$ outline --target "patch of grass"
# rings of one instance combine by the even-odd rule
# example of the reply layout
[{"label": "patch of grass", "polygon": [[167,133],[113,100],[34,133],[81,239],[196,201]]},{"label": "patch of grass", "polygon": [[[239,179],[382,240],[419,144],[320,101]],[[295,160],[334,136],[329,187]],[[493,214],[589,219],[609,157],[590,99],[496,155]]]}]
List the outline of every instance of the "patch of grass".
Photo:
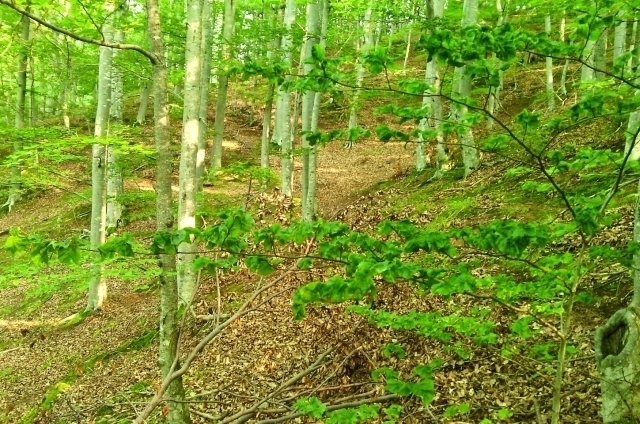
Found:
[{"label": "patch of grass", "polygon": [[472,196],[464,195],[462,196],[455,197],[448,201],[446,205],[446,209],[442,212],[431,222],[427,226],[428,229],[433,230],[440,230],[444,228],[447,223],[456,218],[462,218],[474,212],[472,210],[476,203],[476,199]]},{"label": "patch of grass", "polygon": [[156,196],[154,191],[130,191],[122,194],[119,198],[124,207],[123,213],[121,218],[124,225],[134,222],[144,220],[155,217],[156,211]]}]

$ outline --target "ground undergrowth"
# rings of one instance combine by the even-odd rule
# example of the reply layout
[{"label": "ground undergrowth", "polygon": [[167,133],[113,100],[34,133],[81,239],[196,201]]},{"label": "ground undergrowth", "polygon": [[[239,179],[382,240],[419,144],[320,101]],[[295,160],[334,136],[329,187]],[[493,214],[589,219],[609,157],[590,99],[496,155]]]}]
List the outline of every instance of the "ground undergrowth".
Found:
[{"label": "ground undergrowth", "polygon": [[[413,366],[439,357],[444,363],[435,375],[436,397],[429,407],[412,398],[402,401],[405,423],[478,422],[485,417],[496,422],[533,422],[548,415],[555,361],[554,350],[536,343],[519,344],[510,339],[509,326],[516,314],[505,308],[493,307],[489,313],[501,338],[498,344],[478,346],[461,336],[445,343],[369,324],[365,316],[344,313],[346,307],[334,305],[310,308],[304,321],[293,321],[290,300],[298,286],[332,274],[333,269],[314,269],[307,273],[296,273],[281,283],[266,306],[232,325],[205,352],[184,379],[195,422],[212,422],[212,417],[223,418],[263,398],[280,383],[311,364],[328,348],[334,349],[331,362],[282,394],[285,400],[314,393],[328,402],[380,395],[380,387],[371,382],[371,370],[390,365],[409,376]],[[154,258],[117,259],[104,265],[111,293],[104,310],[69,328],[59,328],[58,321],[84,308],[88,270],[86,262],[74,269],[59,265],[34,264],[0,250],[0,423],[119,423],[131,418],[153,394],[160,378],[156,363],[158,306],[157,269]],[[319,199],[321,216],[346,222],[354,229],[371,233],[383,220],[407,220],[432,230],[476,226],[498,218],[551,223],[563,218],[563,208],[551,197],[522,187],[533,171],[506,172],[517,165],[508,159],[485,155],[481,169],[465,180],[458,168],[431,182],[432,170],[419,175],[411,173],[412,149],[401,145],[383,145],[368,139],[345,153],[337,142],[324,148],[319,159]],[[599,422],[599,388],[593,355],[593,332],[612,312],[625,303],[632,284],[626,269],[605,270],[588,283],[596,296],[591,304],[578,306],[571,342],[578,350],[570,360],[563,390],[563,422]],[[81,194],[47,191],[17,205],[10,215],[0,217],[1,244],[10,227],[57,238],[89,228],[86,188],[75,186],[67,189]],[[223,206],[245,204],[264,223],[289,221],[298,213],[296,203],[289,204],[270,188],[266,194],[259,194],[258,183],[240,171],[212,178],[201,198],[200,223],[205,226]],[[374,303],[377,309],[399,312],[467,313],[492,304],[488,300],[462,296],[417,296],[414,288],[403,285],[382,285]],[[200,295],[194,307],[196,314],[208,315],[221,304],[222,312],[232,311],[257,284],[256,277],[243,269],[215,277],[202,276]],[[121,232],[129,232],[148,244],[155,228],[152,175],[140,171],[127,178],[126,213]],[[625,243],[632,236],[632,209],[634,185],[627,185],[612,208],[620,215],[603,233],[600,243]],[[250,161],[260,134],[256,127],[234,117],[226,150],[242,161]],[[192,319],[183,335],[184,346],[193,346],[212,324]],[[530,85],[520,77],[518,92],[537,89],[537,78]],[[362,124],[373,126],[379,117],[368,110]],[[567,189],[588,192],[590,181],[584,181]],[[505,107],[511,115],[523,106],[512,102]],[[387,348],[398,343],[405,347],[401,355]],[[161,409],[149,422],[163,422]],[[571,248],[572,240],[557,249]]]}]

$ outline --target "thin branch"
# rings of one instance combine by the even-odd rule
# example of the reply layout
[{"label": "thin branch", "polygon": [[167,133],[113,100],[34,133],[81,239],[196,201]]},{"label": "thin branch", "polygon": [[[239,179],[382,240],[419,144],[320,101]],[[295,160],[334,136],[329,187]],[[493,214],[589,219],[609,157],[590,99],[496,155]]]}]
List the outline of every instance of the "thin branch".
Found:
[{"label": "thin branch", "polygon": [[[327,406],[326,411],[327,412],[343,409],[356,407],[367,404],[384,402],[390,400],[397,399],[399,396],[395,394],[389,394],[391,395],[386,395],[375,398],[366,399],[358,401],[351,402]],[[279,423],[297,418],[306,415],[301,412],[297,412],[291,414],[276,418],[263,420],[257,422],[256,424],[274,424]]]},{"label": "thin branch", "polygon": [[268,395],[257,401],[250,407],[220,421],[219,424],[227,424],[240,419],[248,415],[253,416],[260,406],[271,399],[284,390],[309,374],[324,366],[324,359],[335,349],[329,348],[319,356],[315,362],[304,370],[290,378]]},{"label": "thin branch", "polygon": [[107,42],[103,40],[93,39],[82,36],[48,22],[13,3],[11,0],[0,0],[0,4],[7,6],[15,11],[48,28],[53,31],[66,35],[74,39],[86,43],[106,47],[122,50],[132,50],[137,52],[148,58],[153,66],[160,63],[160,60],[153,54],[147,50],[137,45],[120,43]]},{"label": "thin branch", "polygon": [[[141,412],[133,422],[133,424],[142,424],[149,416],[152,412],[163,400],[164,394],[172,382],[186,373],[189,369],[191,365],[209,343],[227,327],[250,311],[249,305],[264,292],[278,283],[293,272],[296,266],[295,263],[284,273],[267,284],[257,288],[238,310],[228,319],[212,329],[191,351],[180,368],[176,370],[174,370],[178,363],[178,355],[171,366],[172,371],[164,378],[160,387],[145,409]],[[305,253],[309,253],[308,252],[312,243],[308,243]]]}]

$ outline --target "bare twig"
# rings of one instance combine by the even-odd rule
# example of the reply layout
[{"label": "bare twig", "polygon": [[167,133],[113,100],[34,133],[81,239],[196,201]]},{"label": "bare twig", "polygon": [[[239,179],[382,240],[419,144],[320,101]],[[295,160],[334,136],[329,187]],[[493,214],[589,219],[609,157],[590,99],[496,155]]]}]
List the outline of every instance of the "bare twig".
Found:
[{"label": "bare twig", "polygon": [[7,6],[15,11],[48,28],[53,31],[60,33],[82,42],[95,45],[113,48],[121,50],[132,50],[137,52],[148,58],[153,66],[159,64],[159,59],[149,51],[137,45],[120,43],[107,42],[103,40],[93,39],[82,36],[50,23],[22,8],[17,5],[10,0],[0,0],[0,4]]},{"label": "bare twig", "polygon": [[[281,275],[265,285],[261,285],[255,290],[238,310],[229,318],[212,329],[190,352],[179,369],[174,369],[177,367],[179,355],[177,354],[171,368],[171,372],[164,378],[160,387],[145,409],[141,412],[133,422],[135,424],[142,424],[149,416],[154,409],[163,401],[164,395],[169,386],[175,379],[179,378],[187,372],[191,365],[208,344],[227,327],[250,311],[249,305],[263,293],[281,281],[295,270],[297,264],[294,264]],[[312,243],[308,243],[305,253],[309,253],[308,252]]]},{"label": "bare twig", "polygon": [[325,358],[333,351],[333,348],[329,348],[319,356],[315,362],[304,370],[290,378],[268,395],[257,401],[250,407],[222,420],[219,424],[225,424],[233,422],[248,415],[253,416],[259,407],[285,389],[303,378],[307,375],[323,366]]},{"label": "bare twig", "polygon": [[[394,394],[390,394],[375,398],[371,398],[358,401],[327,406],[326,412],[329,412],[341,409],[351,408],[360,406],[365,404],[378,403],[398,398],[399,396]],[[300,412],[296,412],[280,417],[271,419],[267,419],[259,421],[255,424],[274,424],[283,422],[291,420],[299,417],[306,414]]]}]

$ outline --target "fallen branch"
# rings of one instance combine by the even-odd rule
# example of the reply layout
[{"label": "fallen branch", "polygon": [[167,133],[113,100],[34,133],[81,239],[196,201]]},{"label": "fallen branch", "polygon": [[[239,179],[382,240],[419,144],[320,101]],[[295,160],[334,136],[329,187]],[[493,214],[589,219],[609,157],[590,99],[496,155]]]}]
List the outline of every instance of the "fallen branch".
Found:
[{"label": "fallen branch", "polygon": [[[284,273],[267,284],[257,288],[239,309],[229,318],[215,327],[192,349],[179,369],[173,370],[177,365],[178,361],[178,356],[174,361],[171,372],[163,379],[160,387],[145,409],[141,412],[133,422],[133,424],[142,424],[150,415],[153,411],[163,400],[165,392],[173,381],[186,373],[194,361],[209,343],[227,327],[234,322],[251,311],[249,307],[260,295],[281,281],[296,269],[296,264],[292,264]],[[310,247],[309,243],[305,253],[308,253]]]},{"label": "fallen branch", "polygon": [[[356,407],[367,404],[383,402],[395,399],[399,397],[398,395],[394,394],[390,394],[374,398],[365,399],[358,401],[344,403],[332,405],[327,406],[326,412],[329,412],[337,410]],[[281,417],[269,419],[262,420],[257,422],[256,424],[274,424],[279,423],[297,418],[305,415],[305,413],[300,412],[296,412]]]},{"label": "fallen branch", "polygon": [[266,402],[267,402],[281,392],[303,378],[307,375],[323,366],[324,364],[324,359],[335,349],[329,348],[319,356],[316,361],[304,370],[289,379],[283,383],[271,393],[263,398],[257,401],[250,407],[220,421],[219,424],[225,424],[233,422],[242,418],[248,415],[253,416],[258,408]]}]

